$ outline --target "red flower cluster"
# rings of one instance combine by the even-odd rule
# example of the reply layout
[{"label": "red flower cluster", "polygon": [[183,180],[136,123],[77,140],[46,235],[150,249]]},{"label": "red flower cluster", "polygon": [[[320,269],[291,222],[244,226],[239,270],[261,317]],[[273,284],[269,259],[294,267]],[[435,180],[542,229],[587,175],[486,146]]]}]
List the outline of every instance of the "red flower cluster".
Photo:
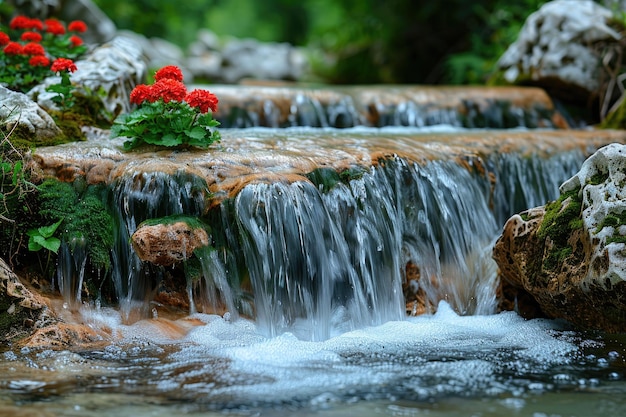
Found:
[{"label": "red flower cluster", "polygon": [[151,85],[140,84],[135,87],[130,94],[130,102],[137,105],[140,105],[145,102],[155,102],[162,99],[166,104],[171,101],[186,102],[192,107],[196,108],[202,113],[206,113],[210,110],[213,112],[217,112],[218,98],[207,90],[196,89],[188,93],[185,86],[182,81],[183,77],[182,71],[176,66],[171,65],[162,68],[155,73],[155,83]]},{"label": "red flower cluster", "polygon": [[195,89],[187,94],[184,100],[192,107],[195,107],[199,109],[201,113],[206,113],[210,110],[213,112],[217,112],[218,99],[215,95],[211,93],[207,90]]},{"label": "red flower cluster", "polygon": [[20,39],[24,41],[31,42],[41,42],[42,40],[42,36],[40,33],[31,31],[26,31],[21,35]]},{"label": "red flower cluster", "polygon": [[70,22],[68,26],[68,30],[71,32],[75,32],[82,33],[86,32],[87,28],[87,26],[84,22],[79,20],[75,20],[75,21]]},{"label": "red flower cluster", "polygon": [[0,32],[0,46],[4,46],[8,44],[10,41],[10,36],[3,32]]},{"label": "red flower cluster", "polygon": [[44,26],[42,20],[30,18],[26,16],[20,15],[13,18],[10,22],[9,27],[14,30],[37,30],[42,31]]},{"label": "red flower cluster", "polygon": [[77,68],[73,61],[71,59],[63,58],[57,58],[52,64],[50,70],[54,72],[59,72],[63,71],[74,72],[78,69]]},{"label": "red flower cluster", "polygon": [[34,67],[40,66],[41,67],[46,67],[50,66],[50,61],[46,56],[42,55],[34,55],[36,56],[32,56],[29,60],[29,65],[33,66]]},{"label": "red flower cluster", "polygon": [[44,47],[40,44],[35,42],[31,42],[23,46],[22,52],[23,54],[32,56],[37,55],[45,55],[45,51]]},{"label": "red flower cluster", "polygon": [[22,55],[23,53],[23,48],[21,44],[17,42],[9,41],[6,45],[3,50],[3,52],[7,55]]},{"label": "red flower cluster", "polygon": [[173,65],[169,65],[160,69],[155,73],[154,78],[156,82],[165,79],[172,79],[181,82],[183,81],[183,75],[181,69],[178,67]]},{"label": "red flower cluster", "polygon": [[54,19],[46,19],[44,23],[45,23],[45,31],[52,34],[57,35],[64,35],[66,32],[64,25],[58,20]]}]

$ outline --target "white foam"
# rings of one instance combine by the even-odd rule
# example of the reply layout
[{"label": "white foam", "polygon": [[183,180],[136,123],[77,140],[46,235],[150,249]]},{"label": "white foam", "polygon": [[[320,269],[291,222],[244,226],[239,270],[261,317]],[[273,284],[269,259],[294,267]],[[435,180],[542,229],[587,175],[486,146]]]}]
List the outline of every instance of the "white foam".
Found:
[{"label": "white foam", "polygon": [[[220,383],[212,384],[207,396],[226,396],[248,403],[280,402],[298,400],[318,402],[330,394],[341,397],[360,392],[375,392],[397,384],[421,398],[445,394],[476,392],[498,394],[513,389],[497,377],[502,368],[514,369],[518,367],[525,372],[544,370],[547,366],[569,362],[576,346],[555,336],[552,322],[537,320],[527,321],[512,313],[484,316],[459,316],[445,303],[441,303],[436,315],[417,317],[344,333],[323,342],[302,341],[289,332],[271,339],[261,336],[252,322],[240,320],[231,323],[216,316],[206,321],[206,325],[192,329],[185,340],[194,343],[171,355],[175,366],[190,361],[200,361],[203,356],[220,364]],[[215,367],[205,367],[194,372],[215,372]]]}]

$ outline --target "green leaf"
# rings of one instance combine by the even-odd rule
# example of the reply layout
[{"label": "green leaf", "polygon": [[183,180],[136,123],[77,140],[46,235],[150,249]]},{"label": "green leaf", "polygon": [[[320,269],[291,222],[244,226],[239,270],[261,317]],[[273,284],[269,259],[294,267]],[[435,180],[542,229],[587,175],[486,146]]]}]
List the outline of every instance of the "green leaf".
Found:
[{"label": "green leaf", "polygon": [[31,237],[28,242],[28,247],[29,251],[36,252],[42,249],[43,247],[35,241],[33,237]]},{"label": "green leaf", "polygon": [[57,254],[60,247],[61,242],[58,238],[52,237],[51,238],[45,239],[44,244],[42,244],[43,247]]},{"label": "green leaf", "polygon": [[189,137],[195,139],[202,139],[206,136],[207,132],[203,127],[197,126],[190,130],[186,130],[184,133]]},{"label": "green leaf", "polygon": [[21,174],[22,166],[22,161],[17,161],[15,164],[13,171],[12,184],[14,186],[16,186],[18,182],[18,175]]},{"label": "green leaf", "polygon": [[59,221],[53,224],[48,226],[44,226],[40,227],[37,229],[40,235],[44,238],[48,238],[52,236],[54,234],[58,227],[63,221],[63,219],[60,219]]},{"label": "green leaf", "polygon": [[178,135],[175,135],[171,133],[168,133],[163,136],[159,144],[164,146],[168,146],[168,147],[180,145],[182,142]]}]

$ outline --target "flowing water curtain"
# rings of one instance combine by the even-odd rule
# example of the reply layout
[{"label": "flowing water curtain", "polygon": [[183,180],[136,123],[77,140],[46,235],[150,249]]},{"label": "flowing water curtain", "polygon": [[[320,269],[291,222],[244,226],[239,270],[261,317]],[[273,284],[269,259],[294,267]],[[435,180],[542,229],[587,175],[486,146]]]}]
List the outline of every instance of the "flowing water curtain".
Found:
[{"label": "flowing water curtain", "polygon": [[397,159],[387,161],[360,178],[338,183],[326,192],[307,182],[263,184],[253,184],[244,188],[237,197],[230,224],[238,224],[238,237],[230,240],[231,247],[239,242],[253,289],[257,321],[271,335],[307,327],[313,334],[299,336],[316,340],[330,337],[333,324],[356,328],[402,319],[405,309],[402,288],[405,266],[409,260],[420,266],[427,279],[421,284],[433,305],[445,298],[459,311],[465,314],[492,312],[495,307],[495,267],[486,251],[497,230],[493,215],[488,206],[490,186],[487,178],[477,180],[464,168],[453,162],[435,162],[422,166]]}]

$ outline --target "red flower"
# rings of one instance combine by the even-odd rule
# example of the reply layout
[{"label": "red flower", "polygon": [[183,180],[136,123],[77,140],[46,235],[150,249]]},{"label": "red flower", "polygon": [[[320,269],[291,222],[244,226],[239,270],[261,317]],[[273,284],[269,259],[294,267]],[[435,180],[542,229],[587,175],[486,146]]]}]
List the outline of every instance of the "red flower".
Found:
[{"label": "red flower", "polygon": [[69,39],[72,44],[74,47],[79,46],[83,44],[83,40],[79,37],[75,35],[71,35]]},{"label": "red flower", "polygon": [[51,68],[50,68],[52,72],[56,72],[65,71],[74,72],[78,69],[74,63],[71,59],[63,58],[57,58],[52,64]]},{"label": "red flower", "polygon": [[34,66],[48,67],[50,65],[50,61],[46,56],[42,55],[34,55],[36,56],[32,56],[29,60],[29,65]]},{"label": "red flower", "polygon": [[20,15],[13,18],[10,22],[9,27],[15,30],[26,30],[30,29],[37,30],[43,30],[43,23],[38,19],[32,19],[26,16]]},{"label": "red flower", "polygon": [[79,20],[75,20],[75,21],[70,22],[68,26],[68,30],[72,32],[77,32],[82,33],[86,32],[87,28],[87,26],[84,21]]},{"label": "red flower", "polygon": [[30,42],[23,47],[22,52],[23,54],[32,56],[35,55],[45,55],[45,50],[43,46],[41,44],[33,42]]},{"label": "red flower", "polygon": [[10,42],[10,38],[6,33],[2,32],[0,32],[0,46],[2,46],[6,45]]},{"label": "red flower", "polygon": [[170,65],[162,68],[155,73],[154,78],[156,82],[165,79],[172,79],[181,82],[183,81],[183,75],[181,70],[178,66]]},{"label": "red flower", "polygon": [[42,38],[42,35],[37,32],[29,31],[27,31],[22,34],[20,38],[21,40],[29,42],[41,42]]},{"label": "red flower", "polygon": [[191,107],[195,107],[199,109],[201,113],[207,113],[209,109],[213,112],[217,112],[218,98],[207,90],[195,89],[185,96],[185,100]]},{"label": "red flower", "polygon": [[152,87],[144,84],[140,84],[133,89],[130,94],[130,102],[139,105],[146,101],[155,102],[159,97],[154,97]]},{"label": "red flower", "polygon": [[55,19],[46,19],[45,22],[46,29],[44,30],[47,32],[56,35],[62,35],[66,33],[65,29],[62,23],[59,21]]},{"label": "red flower", "polygon": [[181,82],[174,79],[168,78],[164,78],[157,81],[151,88],[154,97],[162,99],[165,103],[172,101],[177,101],[182,102],[184,99],[187,93],[185,85]]},{"label": "red flower", "polygon": [[3,52],[8,55],[20,55],[23,53],[23,49],[21,43],[11,41],[4,47]]}]

